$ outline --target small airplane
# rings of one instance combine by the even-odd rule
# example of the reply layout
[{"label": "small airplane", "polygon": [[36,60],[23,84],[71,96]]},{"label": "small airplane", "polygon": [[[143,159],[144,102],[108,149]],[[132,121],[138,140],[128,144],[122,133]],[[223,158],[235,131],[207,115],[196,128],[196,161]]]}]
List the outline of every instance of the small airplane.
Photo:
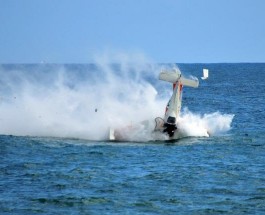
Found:
[{"label": "small airplane", "polygon": [[155,119],[156,123],[156,127],[155,130],[157,130],[161,131],[165,133],[169,136],[169,139],[179,139],[181,135],[177,131],[177,124],[181,108],[182,100],[182,98],[183,86],[187,86],[196,88],[200,85],[198,79],[188,79],[181,76],[181,73],[179,69],[174,69],[171,71],[162,71],[159,75],[159,79],[165,81],[169,82],[173,84],[173,93],[167,105],[164,118],[162,123],[162,118],[157,118]]},{"label": "small airplane", "polygon": [[[197,78],[189,79],[182,76],[181,71],[177,68],[170,70],[162,70],[159,75],[159,79],[173,84],[173,93],[167,105],[165,113],[164,118],[159,117],[155,118],[155,127],[152,129],[154,133],[158,133],[166,135],[168,140],[180,139],[182,136],[178,129],[178,126],[177,126],[181,108],[182,98],[183,86],[186,86],[196,88],[199,86],[199,82]],[[132,133],[137,130],[137,127],[131,125],[121,129],[110,129],[109,136],[109,140],[127,140],[128,135],[125,134]],[[142,129],[153,125],[146,120],[140,124],[143,125]],[[208,78],[208,69],[203,69],[203,75],[202,79],[204,80]]]}]

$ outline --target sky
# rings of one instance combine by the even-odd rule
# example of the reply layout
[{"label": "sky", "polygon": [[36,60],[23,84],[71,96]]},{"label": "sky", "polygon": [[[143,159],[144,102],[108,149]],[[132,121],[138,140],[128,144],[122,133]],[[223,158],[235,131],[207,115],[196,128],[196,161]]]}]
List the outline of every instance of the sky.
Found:
[{"label": "sky", "polygon": [[73,0],[0,0],[0,63],[93,63],[95,56],[106,53],[121,53],[130,55],[136,53],[147,57],[158,63],[206,63],[239,62],[265,62],[265,0],[259,0]]}]

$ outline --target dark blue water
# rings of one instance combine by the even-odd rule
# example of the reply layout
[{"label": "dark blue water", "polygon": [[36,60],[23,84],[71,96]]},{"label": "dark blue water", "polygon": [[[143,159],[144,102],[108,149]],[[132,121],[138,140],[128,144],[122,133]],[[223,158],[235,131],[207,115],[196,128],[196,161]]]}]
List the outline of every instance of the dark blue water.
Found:
[{"label": "dark blue water", "polygon": [[[184,88],[183,106],[195,113],[211,113],[216,111],[235,115],[229,131],[224,134],[208,138],[198,137],[191,137],[172,142],[121,142],[95,141],[79,139],[47,137],[0,135],[0,214],[156,214],[265,214],[265,125],[264,103],[265,89],[265,64],[179,64],[181,71],[200,77],[202,68],[208,68],[211,76],[207,82],[202,82],[199,89]],[[88,65],[70,65],[68,69],[89,72]],[[1,68],[6,72],[19,65],[6,65]],[[32,70],[31,66],[23,66],[23,69]],[[29,122],[24,122],[24,126],[28,126]],[[73,80],[72,87],[77,80]]]}]

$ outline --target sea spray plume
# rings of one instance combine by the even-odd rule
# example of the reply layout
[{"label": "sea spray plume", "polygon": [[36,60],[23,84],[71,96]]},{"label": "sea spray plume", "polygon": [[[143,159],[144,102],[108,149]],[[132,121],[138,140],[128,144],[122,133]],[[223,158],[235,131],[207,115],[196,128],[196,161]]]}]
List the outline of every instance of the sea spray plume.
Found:
[{"label": "sea spray plume", "polygon": [[54,65],[36,65],[31,68],[28,66],[16,68],[1,68],[1,82],[7,83],[1,88],[1,92],[4,96],[0,105],[0,134],[45,136],[68,137],[82,138],[98,140],[106,139],[106,134],[110,126],[123,126],[146,119],[150,119],[162,114],[165,101],[158,100],[156,89],[145,78],[151,76],[157,73],[151,63],[145,62],[142,58],[137,61],[137,57],[130,56],[115,64],[111,62],[119,60],[117,56],[114,58],[104,59],[103,64],[99,59],[97,64],[80,72],[78,67],[70,68],[66,66]]},{"label": "sea spray plume", "polygon": [[[140,121],[148,120],[154,123],[154,119],[158,116],[163,117],[165,108],[172,90],[171,86],[156,79],[161,67],[151,63],[138,55],[129,55],[129,57],[117,55],[98,57],[95,64],[89,65],[51,65],[15,66],[11,68],[1,67],[0,72],[1,93],[0,108],[0,133],[3,134],[83,138],[93,140],[104,140],[108,138],[108,128],[122,128],[132,125],[137,125]],[[178,124],[178,129],[182,129],[184,136],[206,136],[207,132],[214,136],[229,130],[233,115],[223,115],[219,113],[207,114],[202,116],[184,111]],[[142,124],[136,132],[129,133],[128,140],[133,141],[146,141],[156,139],[152,134],[153,129],[145,130],[141,128]],[[157,88],[161,92],[166,91],[162,96],[157,93]]]}]

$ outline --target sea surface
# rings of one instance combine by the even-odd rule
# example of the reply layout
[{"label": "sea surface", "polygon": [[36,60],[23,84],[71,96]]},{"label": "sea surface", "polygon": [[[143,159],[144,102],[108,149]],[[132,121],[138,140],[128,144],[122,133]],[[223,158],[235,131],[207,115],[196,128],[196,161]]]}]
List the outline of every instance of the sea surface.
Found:
[{"label": "sea surface", "polygon": [[201,81],[198,89],[184,88],[182,109],[183,117],[190,116],[189,121],[199,126],[206,125],[214,131],[210,137],[204,137],[196,133],[197,126],[191,126],[188,137],[174,141],[158,141],[143,137],[120,142],[109,141],[104,132],[105,127],[139,118],[150,117],[163,113],[171,88],[170,84],[159,81],[157,77],[160,69],[164,67],[170,68],[176,65],[128,65],[118,64],[99,67],[93,64],[84,65],[72,64],[65,65],[43,64],[28,65],[14,64],[0,66],[0,214],[265,214],[265,63],[244,63],[228,64],[176,64],[183,74],[190,74],[201,79],[203,67],[209,69],[209,80]]}]

